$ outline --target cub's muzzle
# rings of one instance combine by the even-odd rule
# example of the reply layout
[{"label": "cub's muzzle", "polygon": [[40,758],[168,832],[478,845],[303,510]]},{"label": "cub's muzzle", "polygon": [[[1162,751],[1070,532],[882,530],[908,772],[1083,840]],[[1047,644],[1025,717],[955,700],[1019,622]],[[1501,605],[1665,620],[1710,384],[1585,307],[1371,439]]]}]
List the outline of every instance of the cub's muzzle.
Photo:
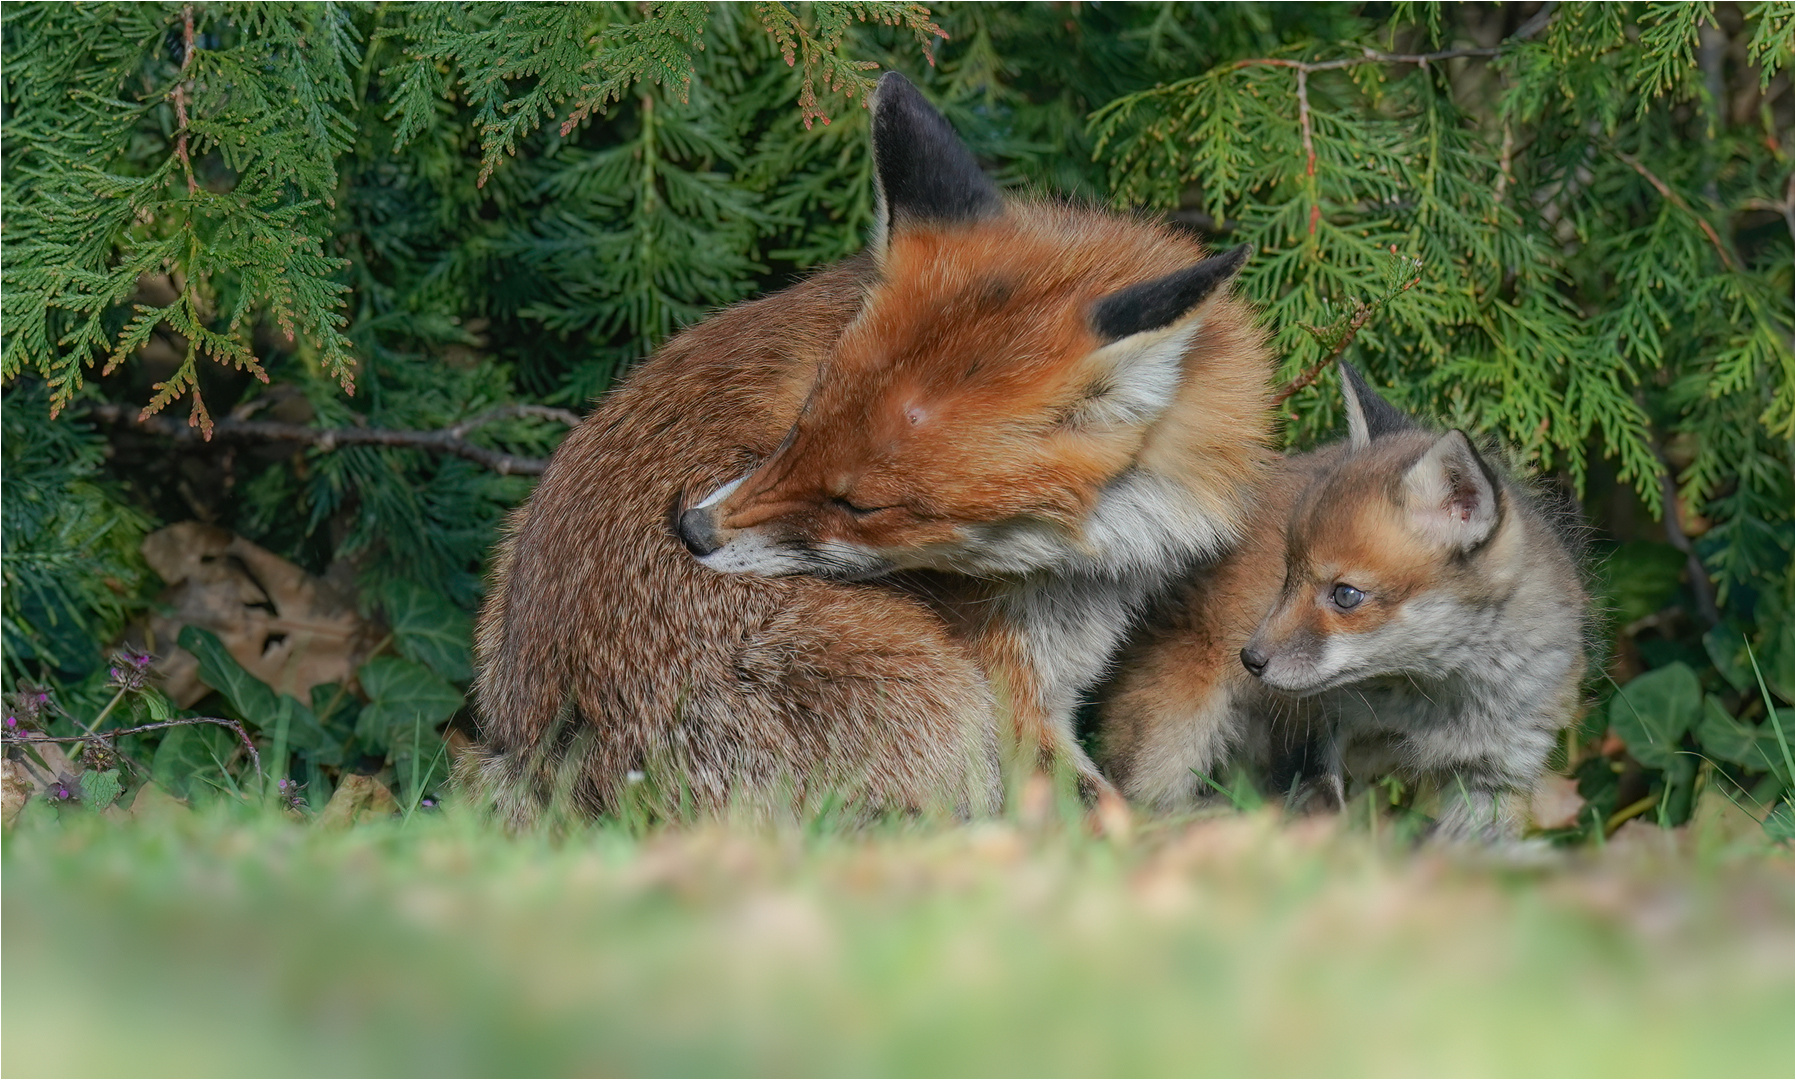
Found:
[{"label": "cub's muzzle", "polygon": [[1257,650],[1251,644],[1241,650],[1239,656],[1243,667],[1251,674],[1257,677],[1262,675],[1269,661],[1268,657],[1263,653]]}]

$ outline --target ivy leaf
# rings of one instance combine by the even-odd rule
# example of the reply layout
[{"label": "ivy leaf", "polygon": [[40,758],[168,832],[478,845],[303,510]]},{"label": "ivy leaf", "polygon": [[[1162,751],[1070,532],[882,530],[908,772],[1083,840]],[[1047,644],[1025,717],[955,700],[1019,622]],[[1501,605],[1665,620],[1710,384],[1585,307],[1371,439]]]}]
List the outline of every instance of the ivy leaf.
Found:
[{"label": "ivy leaf", "polygon": [[1736,691],[1744,692],[1753,686],[1754,678],[1746,651],[1746,639],[1736,628],[1719,624],[1704,634],[1702,639],[1705,650],[1716,669]]},{"label": "ivy leaf", "polygon": [[1602,573],[1607,585],[1608,601],[1615,624],[1621,626],[1660,610],[1674,599],[1686,564],[1686,557],[1672,545],[1647,541],[1630,541],[1619,546],[1604,563]]},{"label": "ivy leaf", "polygon": [[463,693],[422,665],[396,657],[376,657],[361,666],[359,675],[362,686],[370,699],[357,720],[357,735],[376,745],[389,745],[396,736],[408,737],[416,724],[431,730],[451,717],[463,702]]},{"label": "ivy leaf", "polygon": [[462,706],[463,694],[420,664],[394,657],[378,657],[361,666],[359,678],[370,699],[357,720],[357,736],[370,745],[385,747],[393,762],[396,775],[404,785],[407,803],[415,803],[435,783],[445,756],[444,742],[437,729]]},{"label": "ivy leaf", "polygon": [[1702,708],[1702,692],[1696,673],[1681,661],[1636,677],[1620,689],[1609,705],[1609,723],[1626,743],[1630,752],[1641,764],[1654,768],[1666,768],[1673,762],[1683,735],[1696,723]]},{"label": "ivy leaf", "polygon": [[346,741],[354,736],[361,705],[360,700],[337,683],[316,684],[311,691],[311,705],[313,713],[325,730],[342,741]]},{"label": "ivy leaf", "polygon": [[171,728],[156,749],[151,766],[152,782],[177,797],[190,799],[197,795],[230,789],[229,781],[220,765],[230,758],[236,747],[235,739],[225,728],[210,724],[194,724]]},{"label": "ivy leaf", "polygon": [[471,650],[472,619],[441,593],[409,580],[396,580],[388,588],[385,596],[387,617],[398,649],[403,656],[426,666],[446,680],[465,681],[473,677]]},{"label": "ivy leaf", "polygon": [[1796,626],[1786,619],[1782,622],[1768,646],[1767,655],[1760,662],[1760,670],[1770,691],[1786,704],[1794,702],[1792,681],[1796,674]]},{"label": "ivy leaf", "polygon": [[277,697],[272,689],[241,667],[212,632],[190,625],[182,629],[178,638],[179,645],[194,655],[198,661],[201,679],[223,694],[244,721],[258,728],[269,725],[279,708]]},{"label": "ivy leaf", "polygon": [[123,789],[117,768],[103,771],[88,770],[82,773],[80,779],[83,803],[96,811],[110,806],[117,798]]},{"label": "ivy leaf", "polygon": [[1791,802],[1788,796],[1775,803],[1761,824],[1768,837],[1780,843],[1789,844],[1796,838],[1796,823],[1793,819]]},{"label": "ivy leaf", "polygon": [[154,687],[148,687],[141,696],[146,706],[149,717],[154,722],[160,722],[172,719],[175,715],[175,709],[173,703],[158,689]]},{"label": "ivy leaf", "polygon": [[1778,708],[1769,722],[1756,725],[1744,723],[1727,712],[1718,698],[1711,695],[1705,698],[1702,718],[1696,729],[1696,736],[1704,751],[1711,756],[1758,771],[1774,773],[1786,782],[1790,780],[1771,722],[1777,723],[1785,731],[1785,744],[1796,744],[1796,727],[1792,726],[1796,710]]},{"label": "ivy leaf", "polygon": [[223,694],[244,722],[264,733],[277,732],[285,719],[288,748],[306,751],[312,760],[325,764],[341,763],[343,740],[334,737],[319,723],[311,710],[290,695],[276,693],[268,685],[245,671],[211,631],[189,625],[183,628],[177,642],[198,659],[201,678]]}]

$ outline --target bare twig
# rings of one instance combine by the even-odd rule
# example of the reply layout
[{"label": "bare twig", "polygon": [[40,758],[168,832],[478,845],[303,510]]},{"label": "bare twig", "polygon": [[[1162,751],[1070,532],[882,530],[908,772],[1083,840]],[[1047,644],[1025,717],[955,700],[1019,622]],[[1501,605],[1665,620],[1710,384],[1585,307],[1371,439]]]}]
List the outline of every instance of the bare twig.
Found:
[{"label": "bare twig", "polygon": [[109,739],[179,726],[206,723],[227,727],[235,733],[247,751],[259,779],[263,776],[259,755],[241,723],[227,719],[207,717],[192,717],[152,723],[124,729],[114,729],[92,734],[59,737],[39,734],[22,735],[0,734],[0,744],[8,745],[29,746],[34,743],[75,743]]},{"label": "bare twig", "polygon": [[[1270,66],[1290,68],[1306,74],[1322,71],[1341,70],[1373,63],[1408,64],[1424,67],[1432,64],[1465,58],[1492,58],[1502,54],[1502,46],[1452,48],[1429,53],[1402,54],[1384,52],[1363,46],[1361,56],[1324,61],[1302,61],[1285,58],[1248,58],[1233,62],[1231,67]],[[1548,23],[1555,4],[1548,3],[1513,35],[1505,40],[1504,44],[1518,43],[1536,36]]]},{"label": "bare twig", "polygon": [[[1325,355],[1276,392],[1271,404],[1276,409],[1292,396],[1309,386],[1344,353],[1373,314],[1395,298],[1416,285],[1421,279],[1421,260],[1400,258],[1385,294],[1375,298],[1369,303],[1353,299],[1353,308],[1348,315],[1325,328],[1302,326],[1325,347]],[[1338,329],[1340,337],[1331,342],[1327,339]]]},{"label": "bare twig", "polygon": [[193,55],[195,40],[195,28],[193,8],[190,3],[182,7],[183,39],[184,46],[180,68],[181,79],[170,93],[176,113],[177,138],[175,152],[184,169],[189,193],[196,192],[198,187],[193,170],[189,148],[189,119],[187,109],[188,97],[191,92],[191,82],[185,78]]},{"label": "bare twig", "polygon": [[[465,438],[469,432],[499,420],[521,417],[537,417],[575,426],[580,418],[569,410],[529,404],[504,405],[441,430],[421,431],[363,427],[317,428],[299,424],[231,418],[216,421],[212,434],[216,438],[239,441],[300,442],[326,450],[348,445],[373,445],[412,448],[461,457],[505,475],[540,475],[546,467],[547,459],[518,456],[470,443]],[[85,414],[98,421],[151,432],[181,443],[205,441],[200,433],[178,421],[160,416],[142,417],[129,407],[108,403],[87,405]]]},{"label": "bare twig", "polygon": [[1635,157],[1617,149],[1615,153],[1617,158],[1627,164],[1646,180],[1668,201],[1691,216],[1701,228],[1720,257],[1728,270],[1736,270],[1737,266],[1714,227],[1661,179]]},{"label": "bare twig", "polygon": [[1663,523],[1667,541],[1685,555],[1687,577],[1699,617],[1711,628],[1721,623],[1714,585],[1681,522],[1679,494],[1670,464],[1656,445],[1655,452],[1663,468],[1660,476],[1664,503]]},{"label": "bare twig", "polygon": [[1549,23],[1556,5],[1554,0],[1547,0],[1534,15],[1520,26],[1506,41],[1517,42],[1528,40],[1538,35]]},{"label": "bare twig", "polygon": [[1345,333],[1338,346],[1308,368],[1278,391],[1270,403],[1275,410],[1292,396],[1311,385],[1320,375],[1322,371],[1331,365],[1341,356],[1376,309],[1376,305],[1366,305],[1355,311],[1348,319]]}]

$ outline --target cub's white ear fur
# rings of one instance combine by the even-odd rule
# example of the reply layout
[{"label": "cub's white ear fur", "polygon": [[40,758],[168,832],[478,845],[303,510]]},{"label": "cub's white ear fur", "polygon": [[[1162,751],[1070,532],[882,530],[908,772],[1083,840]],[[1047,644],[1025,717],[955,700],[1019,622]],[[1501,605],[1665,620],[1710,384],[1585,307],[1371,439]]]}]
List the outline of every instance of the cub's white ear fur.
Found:
[{"label": "cub's white ear fur", "polygon": [[1168,408],[1178,393],[1183,373],[1183,356],[1204,321],[1193,317],[1177,325],[1130,335],[1097,349],[1086,358],[1081,368],[1087,390],[1068,413],[1067,422],[1076,427],[1129,427],[1150,425]]},{"label": "cub's white ear fur", "polygon": [[1402,482],[1406,506],[1414,525],[1426,536],[1439,544],[1468,552],[1485,543],[1501,520],[1500,489],[1493,474],[1462,431],[1454,430],[1441,437],[1412,467]]}]

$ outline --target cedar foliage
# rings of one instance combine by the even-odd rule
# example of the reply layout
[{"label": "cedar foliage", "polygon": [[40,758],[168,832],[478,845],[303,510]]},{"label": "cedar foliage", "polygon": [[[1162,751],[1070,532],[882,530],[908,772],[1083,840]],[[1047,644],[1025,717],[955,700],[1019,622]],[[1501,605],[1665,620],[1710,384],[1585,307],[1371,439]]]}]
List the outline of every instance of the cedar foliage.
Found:
[{"label": "cedar foliage", "polygon": [[[346,566],[375,611],[397,590],[420,589],[472,610],[497,523],[530,485],[462,459],[404,447],[170,443],[126,425],[96,432],[82,411],[103,400],[155,413],[184,399],[191,423],[209,432],[215,415],[266,416],[317,426],[436,430],[520,400],[581,407],[679,326],[859,248],[872,216],[863,94],[880,68],[912,74],[1004,183],[1166,214],[1220,240],[1255,243],[1243,288],[1266,310],[1288,378],[1301,383],[1370,301],[1349,353],[1399,405],[1504,441],[1521,465],[1570,488],[1597,518],[1615,638],[1614,683],[1646,671],[1648,708],[1605,683],[1566,756],[1603,816],[1652,798],[1661,821],[1681,821],[1698,784],[1720,783],[1769,805],[1788,789],[1788,759],[1766,757],[1789,709],[1792,473],[1791,5],[1063,4],[106,4],[9,4],[4,13],[4,374],[6,385],[5,677],[74,684],[99,667],[105,646],[154,589],[133,550],[146,528],[195,516],[214,520],[317,571]],[[1323,439],[1340,422],[1331,372],[1284,403],[1294,444]],[[471,442],[529,457],[547,455],[564,428],[526,415],[478,427]],[[1667,739],[1709,758],[1618,757],[1608,727],[1630,744]],[[1748,644],[1771,686],[1751,678]]]}]

